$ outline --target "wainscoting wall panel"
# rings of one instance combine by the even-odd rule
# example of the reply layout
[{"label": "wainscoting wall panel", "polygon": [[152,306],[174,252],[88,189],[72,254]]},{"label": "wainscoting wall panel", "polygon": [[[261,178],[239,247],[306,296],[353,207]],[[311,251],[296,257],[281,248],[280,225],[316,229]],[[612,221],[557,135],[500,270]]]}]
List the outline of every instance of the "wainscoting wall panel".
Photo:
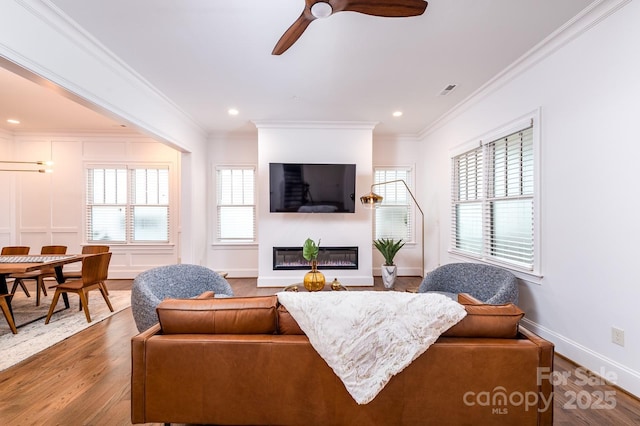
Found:
[{"label": "wainscoting wall panel", "polygon": [[134,278],[138,273],[156,266],[177,263],[178,257],[179,219],[180,153],[172,148],[143,136],[127,133],[123,134],[87,135],[49,135],[17,134],[10,140],[5,141],[0,138],[0,154],[4,151],[11,152],[13,158],[53,161],[53,173],[23,173],[19,175],[11,174],[0,184],[0,196],[5,196],[6,206],[13,206],[0,213],[0,242],[4,245],[29,245],[32,253],[39,253],[41,246],[54,244],[67,245],[69,253],[79,253],[83,245],[90,244],[85,235],[86,189],[85,169],[93,165],[104,167],[143,166],[155,167],[159,164],[168,165],[170,172],[170,217],[174,220],[170,225],[170,242],[166,244],[110,244],[113,255],[110,266],[110,278]]}]

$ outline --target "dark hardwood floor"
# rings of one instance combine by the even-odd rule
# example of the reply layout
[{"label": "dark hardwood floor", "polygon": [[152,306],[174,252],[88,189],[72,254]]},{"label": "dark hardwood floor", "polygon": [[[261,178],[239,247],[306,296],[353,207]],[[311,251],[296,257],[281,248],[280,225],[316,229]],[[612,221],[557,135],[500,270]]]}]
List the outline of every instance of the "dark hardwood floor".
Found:
[{"label": "dark hardwood floor", "polygon": [[[129,308],[78,334],[0,373],[0,425],[130,425],[130,339],[137,331]],[[640,425],[640,401],[617,388],[597,381],[581,386],[577,382],[569,380],[566,385],[557,385],[554,390],[554,425]],[[254,279],[228,279],[237,295],[254,295],[273,294],[281,289],[275,288],[256,288]],[[578,366],[561,356],[555,356],[555,370],[559,373],[568,372],[574,377]],[[418,287],[420,277],[398,277],[397,290],[403,290]],[[131,280],[109,280],[108,287],[113,290],[130,288]],[[375,290],[383,289],[380,280],[376,279]],[[600,410],[593,404],[600,400]],[[370,290],[371,287],[351,289]]]}]

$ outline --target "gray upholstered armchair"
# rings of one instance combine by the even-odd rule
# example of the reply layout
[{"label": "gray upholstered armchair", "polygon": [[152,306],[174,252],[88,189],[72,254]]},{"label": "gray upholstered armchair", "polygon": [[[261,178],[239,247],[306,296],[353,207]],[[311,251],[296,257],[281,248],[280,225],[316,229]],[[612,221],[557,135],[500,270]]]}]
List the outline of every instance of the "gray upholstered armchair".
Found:
[{"label": "gray upholstered armchair", "polygon": [[518,303],[518,285],[516,276],[507,270],[491,265],[472,263],[453,263],[441,266],[426,275],[419,287],[418,292],[439,292],[454,297],[459,293],[468,293],[487,304]]},{"label": "gray upholstered armchair", "polygon": [[187,264],[178,264],[153,268],[141,273],[135,278],[132,286],[131,301],[132,311],[137,328],[141,332],[147,329],[158,322],[156,307],[161,301],[167,298],[193,298],[207,291],[213,291],[216,297],[226,297],[234,295],[231,287],[225,279],[214,271],[202,266]]}]

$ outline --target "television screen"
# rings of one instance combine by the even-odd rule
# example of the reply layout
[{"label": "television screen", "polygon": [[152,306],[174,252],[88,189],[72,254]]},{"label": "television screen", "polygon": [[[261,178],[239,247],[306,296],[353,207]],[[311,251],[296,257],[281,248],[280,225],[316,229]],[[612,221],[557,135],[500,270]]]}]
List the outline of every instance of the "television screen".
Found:
[{"label": "television screen", "polygon": [[291,163],[270,163],[269,168],[270,194],[270,212],[322,213],[355,213],[355,194],[356,168],[355,164],[313,164]]}]

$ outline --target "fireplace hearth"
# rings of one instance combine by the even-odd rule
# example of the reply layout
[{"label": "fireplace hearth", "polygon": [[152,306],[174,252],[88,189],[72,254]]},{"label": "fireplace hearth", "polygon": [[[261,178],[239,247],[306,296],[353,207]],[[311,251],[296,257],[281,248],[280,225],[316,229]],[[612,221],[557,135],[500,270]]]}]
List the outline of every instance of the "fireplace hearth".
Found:
[{"label": "fireplace hearth", "polygon": [[[358,247],[320,247],[318,258],[318,269],[349,269],[358,270]],[[302,247],[273,247],[273,270],[306,270],[311,268],[310,263],[302,255]]]}]

